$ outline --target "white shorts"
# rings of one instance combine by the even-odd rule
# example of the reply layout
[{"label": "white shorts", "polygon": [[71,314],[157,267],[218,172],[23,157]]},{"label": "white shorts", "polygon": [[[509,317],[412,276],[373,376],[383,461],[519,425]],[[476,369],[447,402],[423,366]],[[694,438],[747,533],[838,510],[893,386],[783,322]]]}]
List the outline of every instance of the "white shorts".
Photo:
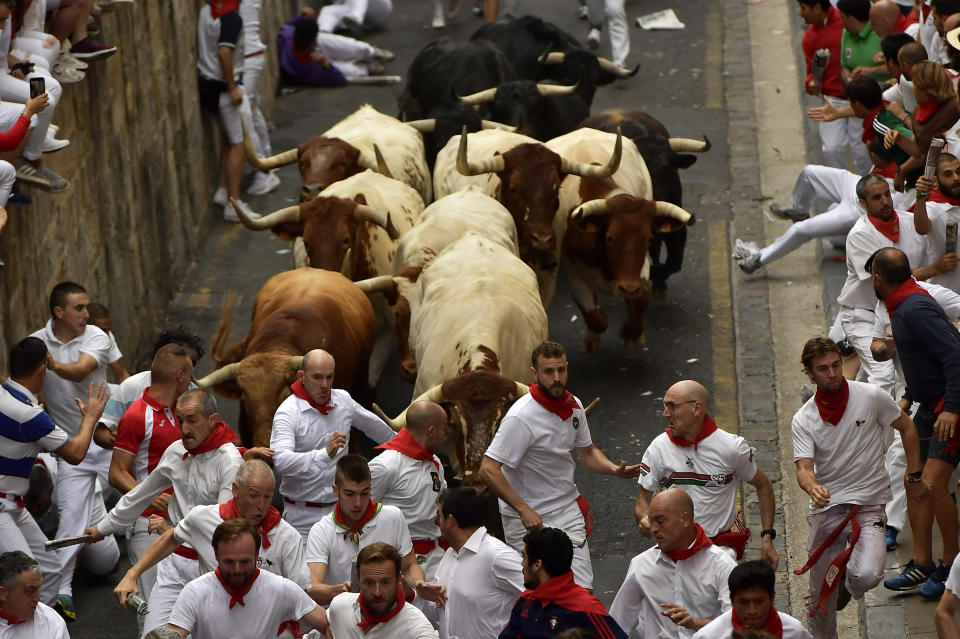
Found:
[{"label": "white shorts", "polygon": [[[229,144],[239,144],[243,142],[242,122],[246,123],[248,130],[253,130],[253,124],[249,100],[245,95],[243,100],[239,106],[234,106],[229,91],[225,91],[220,94],[218,107],[221,124]],[[242,93],[244,87],[238,87]]]}]

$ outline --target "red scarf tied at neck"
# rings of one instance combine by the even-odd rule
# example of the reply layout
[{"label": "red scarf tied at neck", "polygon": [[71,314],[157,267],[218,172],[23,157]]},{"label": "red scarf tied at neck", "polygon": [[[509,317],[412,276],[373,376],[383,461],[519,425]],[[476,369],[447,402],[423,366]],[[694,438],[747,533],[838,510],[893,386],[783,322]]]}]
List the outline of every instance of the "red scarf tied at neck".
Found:
[{"label": "red scarf tied at neck", "polygon": [[885,301],[885,305],[890,316],[892,317],[897,307],[908,297],[912,295],[920,294],[933,298],[925,289],[921,287],[912,276],[894,289]]},{"label": "red scarf tied at neck", "polygon": [[714,545],[712,541],[707,537],[700,524],[694,524],[697,534],[692,546],[682,549],[670,551],[663,551],[667,556],[675,562],[685,560],[691,558],[704,548]]},{"label": "red scarf tied at neck", "polygon": [[899,238],[899,220],[897,212],[893,210],[891,218],[885,221],[869,214],[868,213],[867,218],[874,228],[892,242],[897,242]]},{"label": "red scarf tied at neck", "polygon": [[211,15],[214,20],[218,19],[223,15],[239,8],[239,0],[209,0],[208,3],[211,10]]},{"label": "red scarf tied at neck", "polygon": [[217,421],[214,428],[202,443],[198,446],[185,452],[182,457],[185,461],[190,456],[198,455],[215,450],[225,444],[238,444],[238,439],[236,435],[224,421]]},{"label": "red scarf tied at neck", "polygon": [[[261,546],[265,549],[269,548],[271,544],[268,537],[268,533],[280,523],[281,516],[278,510],[274,507],[270,506],[268,512],[258,527],[258,531],[261,537]],[[219,513],[223,520],[240,519],[242,516],[237,509],[235,497],[227,502],[223,503],[219,505]]]},{"label": "red scarf tied at neck", "polygon": [[671,441],[676,445],[682,447],[694,446],[695,452],[699,442],[705,439],[715,432],[718,428],[716,424],[708,414],[706,414],[703,423],[699,432],[695,437],[693,441],[689,441],[675,434],[668,427],[665,431]]},{"label": "red scarf tied at neck", "polygon": [[[776,639],[783,639],[783,628],[782,621],[775,607],[771,604],[767,617],[762,628],[765,632],[770,633]],[[738,616],[735,609],[732,612],[732,622],[733,628],[744,630],[748,629]]]},{"label": "red scarf tied at neck", "polygon": [[946,195],[939,188],[935,188],[928,194],[928,202],[946,203],[955,206],[960,206],[960,198]]},{"label": "red scarf tied at neck", "polygon": [[397,584],[396,599],[394,606],[382,615],[375,615],[370,611],[365,602],[362,595],[357,599],[361,610],[361,621],[356,624],[365,634],[376,625],[380,623],[385,623],[389,621],[401,611],[405,604],[405,599],[401,585]]},{"label": "red scarf tied at neck", "polygon": [[846,379],[843,377],[841,389],[835,392],[825,392],[818,389],[815,394],[815,402],[821,418],[825,421],[835,426],[838,424],[844,414],[849,396],[849,387]]},{"label": "red scarf tied at neck", "polygon": [[433,454],[421,445],[406,428],[402,428],[394,438],[385,443],[375,447],[377,449],[390,450],[394,450],[406,456],[416,460],[432,462],[439,472],[440,467]]},{"label": "red scarf tied at neck", "polygon": [[229,608],[232,609],[238,602],[241,606],[245,606],[243,598],[250,590],[253,586],[260,573],[259,568],[255,569],[253,573],[244,584],[239,587],[234,587],[225,581],[219,568],[217,568],[215,572],[217,578],[220,582],[222,586],[231,597]]},{"label": "red scarf tied at neck", "polygon": [[608,613],[600,601],[583,588],[575,583],[572,570],[564,574],[550,579],[531,590],[526,590],[520,595],[520,599],[537,600],[543,608],[551,603],[555,603],[562,607],[570,610],[607,616]]},{"label": "red scarf tied at neck", "polygon": [[940,108],[940,103],[934,100],[928,100],[918,105],[913,114],[914,121],[921,124],[927,122],[936,112]]},{"label": "red scarf tied at neck", "polygon": [[363,527],[377,515],[381,511],[382,504],[371,500],[365,512],[359,521],[354,526],[347,523],[342,513],[339,502],[335,507],[333,514],[333,518],[336,525],[343,530],[344,539],[352,539],[355,544],[359,545],[360,537]]},{"label": "red scarf tied at neck", "polygon": [[25,622],[24,620],[17,619],[9,615],[2,610],[0,610],[0,618],[4,619],[11,625],[16,625],[21,624]]},{"label": "red scarf tied at neck", "polygon": [[308,403],[312,407],[319,411],[325,416],[336,407],[330,404],[321,405],[314,401],[306,390],[301,381],[298,379],[291,385],[291,389],[294,395]]},{"label": "red scarf tied at neck", "polygon": [[862,141],[866,144],[873,140],[877,137],[873,127],[874,121],[877,116],[883,107],[882,104],[873,110],[868,116],[863,119],[862,123],[863,133],[861,137]]},{"label": "red scarf tied at neck", "polygon": [[545,393],[538,383],[534,382],[527,385],[534,400],[544,408],[557,416],[564,421],[570,417],[575,409],[582,408],[570,392],[565,390],[562,399],[555,399]]}]

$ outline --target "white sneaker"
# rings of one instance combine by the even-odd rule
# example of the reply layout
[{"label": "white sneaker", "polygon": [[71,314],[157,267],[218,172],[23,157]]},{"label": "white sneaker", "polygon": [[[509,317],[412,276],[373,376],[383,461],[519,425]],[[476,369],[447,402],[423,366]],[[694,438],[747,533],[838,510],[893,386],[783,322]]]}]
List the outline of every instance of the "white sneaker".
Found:
[{"label": "white sneaker", "polygon": [[226,188],[221,186],[215,192],[213,199],[213,204],[220,206],[229,206],[228,197],[228,192]]},{"label": "white sneaker", "polygon": [[70,68],[81,71],[88,69],[88,64],[77,58],[67,50],[61,50],[57,63]]},{"label": "white sneaker", "polygon": [[49,131],[45,138],[41,149],[43,153],[52,153],[63,149],[70,145],[70,140],[62,139],[56,139]]},{"label": "white sneaker", "polygon": [[50,136],[55,137],[58,132],[59,132],[60,128],[59,126],[53,123],[51,123],[48,128],[48,136]]},{"label": "white sneaker", "polygon": [[591,28],[586,39],[586,43],[590,49],[595,49],[599,48],[600,44],[601,37],[600,30],[596,28]]},{"label": "white sneaker", "polygon": [[57,64],[54,68],[52,72],[56,80],[62,84],[78,83],[85,79],[85,73],[79,70],[63,65]]},{"label": "white sneaker", "polygon": [[442,12],[441,12],[434,15],[431,25],[433,29],[441,29],[445,28],[445,19]]},{"label": "white sneaker", "polygon": [[402,77],[398,75],[378,75],[374,76],[368,76],[348,77],[347,80],[348,84],[365,85],[394,85],[402,82]]},{"label": "white sneaker", "polygon": [[[223,209],[223,220],[230,222],[241,222],[240,218],[232,204],[228,202]],[[246,216],[252,219],[258,219],[262,216],[250,210],[247,204],[241,200],[237,200],[237,205],[242,207]]]},{"label": "white sneaker", "polygon": [[271,171],[267,172],[258,172],[255,174],[251,184],[247,190],[247,195],[260,196],[269,193],[275,189],[280,183],[280,178]]}]

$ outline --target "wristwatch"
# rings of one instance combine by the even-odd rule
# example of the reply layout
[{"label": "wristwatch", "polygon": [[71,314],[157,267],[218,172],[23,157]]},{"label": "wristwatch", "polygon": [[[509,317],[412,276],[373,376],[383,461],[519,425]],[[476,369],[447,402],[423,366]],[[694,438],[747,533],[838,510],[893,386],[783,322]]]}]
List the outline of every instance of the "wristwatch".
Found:
[{"label": "wristwatch", "polygon": [[776,539],[777,534],[775,529],[767,529],[761,531],[761,540],[764,536],[769,535],[771,540],[772,541]]},{"label": "wristwatch", "polygon": [[914,471],[916,472],[906,474],[907,482],[910,483],[918,483],[922,481],[922,471]]}]

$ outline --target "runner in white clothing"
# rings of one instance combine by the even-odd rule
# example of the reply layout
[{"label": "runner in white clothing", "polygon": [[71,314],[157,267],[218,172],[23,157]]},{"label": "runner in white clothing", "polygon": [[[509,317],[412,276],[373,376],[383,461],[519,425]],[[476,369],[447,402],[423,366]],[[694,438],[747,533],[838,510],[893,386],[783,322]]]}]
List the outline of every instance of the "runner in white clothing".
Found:
[{"label": "runner in white clothing", "polygon": [[436,519],[437,498],[447,487],[439,458],[434,454],[443,444],[447,436],[447,415],[441,406],[428,400],[412,403],[406,414],[406,426],[390,441],[376,448],[386,449],[370,461],[369,466],[372,479],[371,500],[399,508],[407,522],[417,562],[422,568],[428,581],[433,581],[437,567],[447,545],[440,540],[440,531]]},{"label": "runner in white clothing", "polygon": [[945,590],[937,606],[935,614],[935,621],[938,637],[945,639],[954,639],[960,636],[960,627],[957,622],[956,612],[960,612],[960,570],[958,566],[960,562],[960,555],[958,555],[951,567],[945,583]]},{"label": "runner in white clothing", "polygon": [[381,444],[393,438],[395,432],[375,415],[362,407],[345,391],[332,388],[336,364],[330,353],[317,349],[305,355],[292,388],[293,392],[278,408],[273,421],[270,445],[274,452],[274,465],[281,478],[280,492],[285,503],[283,517],[299,531],[305,540],[313,524],[332,511],[336,501],[332,489],[337,461],[348,453],[351,426],[358,428],[377,443]]},{"label": "runner in white clothing", "polygon": [[585,413],[579,400],[566,390],[568,368],[565,350],[560,343],[547,341],[536,347],[531,356],[531,373],[530,394],[519,398],[508,410],[481,463],[478,475],[498,498],[506,543],[521,553],[526,531],[544,526],[558,528],[566,532],[574,545],[573,572],[577,583],[585,589],[592,588],[593,574],[587,538],[593,528],[588,502],[581,496],[573,479],[575,464],[572,453],[592,472],[626,479],[638,477],[640,465],[614,464],[593,444]]},{"label": "runner in white clothing", "polygon": [[69,639],[65,622],[54,610],[39,601],[39,595],[42,585],[41,567],[28,555],[20,551],[12,551],[0,554],[0,639]]},{"label": "runner in white clothing", "polygon": [[243,517],[222,522],[213,533],[212,542],[218,562],[217,570],[191,581],[179,596],[167,626],[186,638],[189,634],[195,639],[259,639],[278,637],[293,639],[300,636],[300,618],[322,633],[328,628],[326,613],[295,582],[257,568],[261,539],[256,527]]},{"label": "runner in white clothing", "polygon": [[818,336],[805,343],[801,358],[806,373],[817,388],[816,394],[796,412],[792,425],[797,482],[811,497],[810,532],[808,539],[809,559],[801,571],[810,571],[808,606],[812,634],[819,639],[836,639],[836,611],[844,608],[851,598],[859,598],[883,579],[886,552],[884,505],[891,497],[884,461],[886,430],[890,426],[900,432],[908,460],[906,476],[908,501],[919,499],[925,493],[918,436],[911,420],[885,391],[875,386],[847,380],[843,377],[839,347],[830,340]]},{"label": "runner in white clothing", "polygon": [[648,505],[655,491],[676,486],[688,493],[696,506],[697,520],[714,543],[729,549],[731,557],[741,558],[750,533],[739,523],[736,501],[739,477],[756,488],[763,529],[760,534],[762,542],[761,557],[774,567],[778,566],[779,556],[773,544],[776,534],[773,525],[775,506],[772,484],[756,463],[753,449],[743,438],[719,429],[707,412],[709,405],[709,393],[702,385],[692,380],[683,380],[672,385],[663,396],[663,415],[668,421],[668,428],[651,442],[644,454],[640,472],[640,488],[633,512],[642,535],[651,536],[650,522],[647,515]]},{"label": "runner in white clothing", "polygon": [[[929,237],[932,255],[943,255],[942,272],[930,278],[931,283],[942,285],[956,292],[960,292],[960,272],[957,268],[957,225],[960,220],[960,159],[949,153],[941,153],[938,159],[935,178],[919,177],[917,183],[917,200],[914,210],[914,225],[917,233]],[[949,224],[951,238],[947,237]],[[952,250],[947,250],[948,241]]]}]

